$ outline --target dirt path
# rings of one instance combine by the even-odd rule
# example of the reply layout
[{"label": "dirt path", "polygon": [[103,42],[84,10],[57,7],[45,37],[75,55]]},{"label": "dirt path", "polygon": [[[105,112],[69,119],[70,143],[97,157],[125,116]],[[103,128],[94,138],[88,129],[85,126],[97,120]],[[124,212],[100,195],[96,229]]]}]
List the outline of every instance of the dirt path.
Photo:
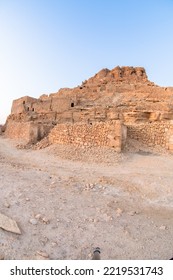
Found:
[{"label": "dirt path", "polygon": [[148,153],[127,153],[120,155],[116,155],[111,151],[104,151],[104,156],[98,158],[97,151],[89,160],[87,152],[83,160],[71,160],[77,149],[71,150],[67,147],[57,147],[51,146],[43,150],[18,150],[13,142],[0,136],[0,212],[16,220],[23,234],[17,235],[0,229],[0,255],[7,259],[34,259],[41,258],[40,254],[47,256],[51,259],[90,259],[93,247],[100,246],[103,259],[169,259],[173,253],[173,241],[172,237],[173,227],[173,156]]}]

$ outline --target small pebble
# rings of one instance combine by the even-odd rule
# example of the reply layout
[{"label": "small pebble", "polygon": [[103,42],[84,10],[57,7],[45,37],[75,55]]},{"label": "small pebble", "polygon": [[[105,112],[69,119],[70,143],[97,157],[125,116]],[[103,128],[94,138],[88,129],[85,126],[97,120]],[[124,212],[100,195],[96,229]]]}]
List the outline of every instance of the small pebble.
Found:
[{"label": "small pebble", "polygon": [[41,214],[39,214],[35,215],[36,220],[37,219],[40,219],[41,218]]},{"label": "small pebble", "polygon": [[49,256],[46,252],[42,251],[37,251],[37,253],[36,251],[37,255],[39,255],[45,258],[49,258]]},{"label": "small pebble", "polygon": [[10,204],[6,202],[5,201],[4,205],[6,208],[10,208]]},{"label": "small pebble", "polygon": [[127,213],[129,214],[127,215],[133,216],[137,214],[139,214],[135,211],[131,211]]},{"label": "small pebble", "polygon": [[55,181],[52,181],[51,184],[52,185],[56,183]]},{"label": "small pebble", "polygon": [[167,228],[167,227],[163,225],[158,228],[161,230],[166,230]]},{"label": "small pebble", "polygon": [[32,218],[28,221],[33,225],[37,225],[37,220],[33,218]]},{"label": "small pebble", "polygon": [[118,217],[122,215],[123,210],[119,208],[117,208],[116,213],[117,218]]},{"label": "small pebble", "polygon": [[48,218],[44,217],[43,216],[42,220],[44,224],[49,224],[50,222]]}]

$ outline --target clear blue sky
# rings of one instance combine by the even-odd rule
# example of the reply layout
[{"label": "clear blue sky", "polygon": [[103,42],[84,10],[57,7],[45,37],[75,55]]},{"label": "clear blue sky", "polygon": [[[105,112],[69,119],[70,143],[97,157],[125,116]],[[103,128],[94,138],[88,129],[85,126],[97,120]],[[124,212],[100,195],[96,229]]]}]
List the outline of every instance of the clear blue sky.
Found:
[{"label": "clear blue sky", "polygon": [[26,95],[37,97],[44,93],[56,92],[60,87],[72,87],[76,86],[86,79],[93,75],[101,69],[106,67],[111,69],[118,65],[123,66],[142,66],[146,68],[149,79],[162,86],[173,86],[173,0],[0,0],[0,114],[0,123],[4,122],[6,117],[10,112],[12,100],[20,97]]}]

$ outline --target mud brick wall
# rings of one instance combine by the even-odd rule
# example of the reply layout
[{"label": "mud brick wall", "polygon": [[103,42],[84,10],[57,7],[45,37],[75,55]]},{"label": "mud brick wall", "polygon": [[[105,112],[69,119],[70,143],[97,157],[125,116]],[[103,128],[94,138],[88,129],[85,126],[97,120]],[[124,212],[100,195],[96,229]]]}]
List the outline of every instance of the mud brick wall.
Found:
[{"label": "mud brick wall", "polygon": [[59,113],[69,110],[71,106],[71,100],[68,98],[60,98],[60,97],[58,98],[54,97],[53,99],[52,97],[51,104],[51,110],[56,112]]},{"label": "mud brick wall", "polygon": [[11,114],[19,114],[32,109],[32,104],[38,100],[36,98],[28,97],[30,96],[26,96],[24,97],[23,97],[13,101],[12,107],[11,110]]},{"label": "mud brick wall", "polygon": [[107,122],[99,122],[91,124],[82,123],[78,123],[70,124],[72,123],[61,124],[57,124],[51,131],[49,135],[49,139],[50,143],[66,144],[70,144],[82,146],[102,146],[115,147],[116,151],[121,152],[122,146],[125,141],[123,137],[125,138],[125,133],[123,133],[123,124],[119,121],[109,121]]},{"label": "mud brick wall", "polygon": [[32,106],[32,111],[34,111],[38,113],[49,113],[49,112],[51,109],[51,100],[49,99],[45,100],[40,100],[38,101],[33,103]]},{"label": "mud brick wall", "polygon": [[5,135],[10,138],[15,139],[20,139],[24,141],[25,142],[29,142],[33,141],[35,142],[37,138],[38,130],[37,125],[35,125],[31,122],[23,122],[9,121],[5,132]]},{"label": "mud brick wall", "polygon": [[25,143],[35,143],[39,140],[40,140],[48,134],[52,127],[53,126],[47,125],[45,125],[32,122],[18,122],[11,120],[8,123],[8,124],[5,131],[5,136],[12,139],[17,139],[21,140]]},{"label": "mud brick wall", "polygon": [[160,121],[162,122],[157,122],[147,123],[149,122],[144,123],[127,125],[127,137],[138,140],[148,146],[155,146],[162,147],[169,150],[173,151],[173,121]]}]

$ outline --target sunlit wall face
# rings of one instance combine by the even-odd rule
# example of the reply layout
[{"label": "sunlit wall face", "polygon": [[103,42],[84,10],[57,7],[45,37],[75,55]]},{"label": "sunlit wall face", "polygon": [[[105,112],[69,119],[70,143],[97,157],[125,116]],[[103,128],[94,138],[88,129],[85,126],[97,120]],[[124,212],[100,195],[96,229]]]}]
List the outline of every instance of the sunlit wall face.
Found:
[{"label": "sunlit wall face", "polygon": [[172,71],[173,51],[173,38],[172,34],[173,20],[173,1],[169,0],[161,1],[163,0],[124,0],[120,1],[110,0],[59,0],[41,1],[28,0],[24,1],[20,0],[0,0],[0,114],[0,123],[4,122],[10,111],[12,100],[20,97],[26,95],[37,97],[44,93],[56,92],[60,87],[72,87],[76,86],[86,79],[93,75],[101,69],[106,67],[111,69],[117,65],[144,66],[150,79],[157,84],[167,86],[173,86]]}]

